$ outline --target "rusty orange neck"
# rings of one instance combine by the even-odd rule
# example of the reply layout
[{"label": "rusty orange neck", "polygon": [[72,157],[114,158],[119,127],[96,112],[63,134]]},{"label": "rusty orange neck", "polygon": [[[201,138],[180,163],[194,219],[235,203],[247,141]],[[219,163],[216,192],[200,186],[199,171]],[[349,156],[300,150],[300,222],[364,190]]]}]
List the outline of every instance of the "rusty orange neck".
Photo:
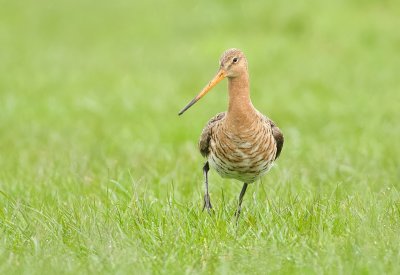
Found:
[{"label": "rusty orange neck", "polygon": [[245,127],[254,120],[254,116],[256,115],[256,111],[251,101],[250,96],[249,77],[247,71],[237,77],[228,79],[229,103],[227,115],[227,123],[232,126],[236,128],[240,128]]}]

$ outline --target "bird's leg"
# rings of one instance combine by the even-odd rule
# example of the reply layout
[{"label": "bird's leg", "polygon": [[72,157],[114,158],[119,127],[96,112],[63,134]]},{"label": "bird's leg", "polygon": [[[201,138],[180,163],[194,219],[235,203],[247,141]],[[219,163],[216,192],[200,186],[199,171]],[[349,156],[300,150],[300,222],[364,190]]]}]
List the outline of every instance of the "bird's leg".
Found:
[{"label": "bird's leg", "polygon": [[241,211],[241,206],[243,199],[244,196],[248,185],[249,184],[245,183],[244,184],[240,193],[239,198],[237,212],[236,210],[235,215],[238,221]]},{"label": "bird's leg", "polygon": [[209,165],[208,161],[204,164],[203,171],[205,179],[205,190],[204,201],[203,212],[205,208],[206,209],[209,213],[212,208],[212,205],[211,205],[209,192],[208,187],[208,177]]}]

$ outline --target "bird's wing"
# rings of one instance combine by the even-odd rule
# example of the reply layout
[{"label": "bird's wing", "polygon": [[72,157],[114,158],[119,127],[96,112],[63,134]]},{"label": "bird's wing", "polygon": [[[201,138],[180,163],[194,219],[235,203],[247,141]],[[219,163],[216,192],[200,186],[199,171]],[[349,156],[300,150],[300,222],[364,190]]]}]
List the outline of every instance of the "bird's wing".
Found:
[{"label": "bird's wing", "polygon": [[267,121],[270,125],[271,126],[272,134],[276,142],[277,149],[275,159],[276,160],[279,156],[281,152],[283,145],[284,141],[284,137],[282,132],[276,125],[272,120],[266,117]]},{"label": "bird's wing", "polygon": [[226,113],[227,112],[221,112],[209,120],[207,124],[204,128],[200,137],[199,144],[199,150],[203,157],[207,157],[210,151],[209,147],[213,129],[213,126],[217,123],[218,123],[225,117]]}]

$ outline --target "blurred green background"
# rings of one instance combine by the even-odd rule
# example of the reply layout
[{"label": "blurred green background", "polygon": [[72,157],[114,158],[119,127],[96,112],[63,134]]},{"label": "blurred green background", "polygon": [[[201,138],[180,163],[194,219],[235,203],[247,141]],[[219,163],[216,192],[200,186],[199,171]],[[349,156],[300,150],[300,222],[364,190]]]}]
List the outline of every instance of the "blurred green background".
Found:
[{"label": "blurred green background", "polygon": [[[253,272],[294,271],[318,273],[332,269],[338,272],[375,273],[400,271],[393,263],[399,253],[400,197],[398,191],[400,178],[399,147],[400,67],[400,1],[343,1],[199,1],[193,2],[171,1],[1,1],[0,18],[0,246],[1,271],[25,272],[49,270],[66,272],[81,271],[128,271],[132,269],[161,273],[233,272],[239,270]],[[222,213],[214,220],[201,212],[203,187],[201,168],[204,161],[197,151],[197,140],[207,120],[227,107],[226,83],[221,84],[180,118],[176,114],[205,85],[218,69],[218,60],[223,51],[233,47],[242,49],[248,57],[253,104],[276,122],[285,134],[285,145],[277,166],[258,184],[251,186],[244,203],[246,210],[238,233],[229,220],[242,184],[211,174],[210,186],[213,200]],[[289,231],[284,230],[285,222],[275,230],[273,207],[275,203],[298,214],[297,226],[288,222]],[[317,207],[322,218],[304,232],[299,229],[308,206]],[[320,229],[320,222],[339,215],[337,233]],[[200,236],[195,242],[188,237],[176,241],[177,221],[189,221],[177,227]],[[157,242],[151,237],[162,229],[168,232]],[[169,256],[165,242],[181,254]],[[220,235],[217,244],[210,242],[216,231]],[[243,259],[231,258],[229,252],[242,254]],[[282,248],[270,245],[280,237]],[[274,256],[255,253],[257,249],[270,252]],[[156,226],[137,222],[138,217]],[[263,259],[266,265],[253,265]],[[135,234],[142,229],[149,235]],[[199,224],[211,230],[199,230]],[[244,260],[252,257],[256,254],[254,262]]]}]

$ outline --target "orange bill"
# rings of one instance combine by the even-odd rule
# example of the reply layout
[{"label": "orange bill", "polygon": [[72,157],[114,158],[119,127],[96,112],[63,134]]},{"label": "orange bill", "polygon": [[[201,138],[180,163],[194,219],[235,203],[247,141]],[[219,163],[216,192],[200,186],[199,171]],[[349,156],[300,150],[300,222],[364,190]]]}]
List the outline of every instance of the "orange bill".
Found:
[{"label": "orange bill", "polygon": [[178,113],[178,115],[182,115],[182,114],[199,100],[206,94],[217,84],[226,77],[226,75],[225,70],[224,70],[221,68],[214,77],[202,91],[191,101]]}]

